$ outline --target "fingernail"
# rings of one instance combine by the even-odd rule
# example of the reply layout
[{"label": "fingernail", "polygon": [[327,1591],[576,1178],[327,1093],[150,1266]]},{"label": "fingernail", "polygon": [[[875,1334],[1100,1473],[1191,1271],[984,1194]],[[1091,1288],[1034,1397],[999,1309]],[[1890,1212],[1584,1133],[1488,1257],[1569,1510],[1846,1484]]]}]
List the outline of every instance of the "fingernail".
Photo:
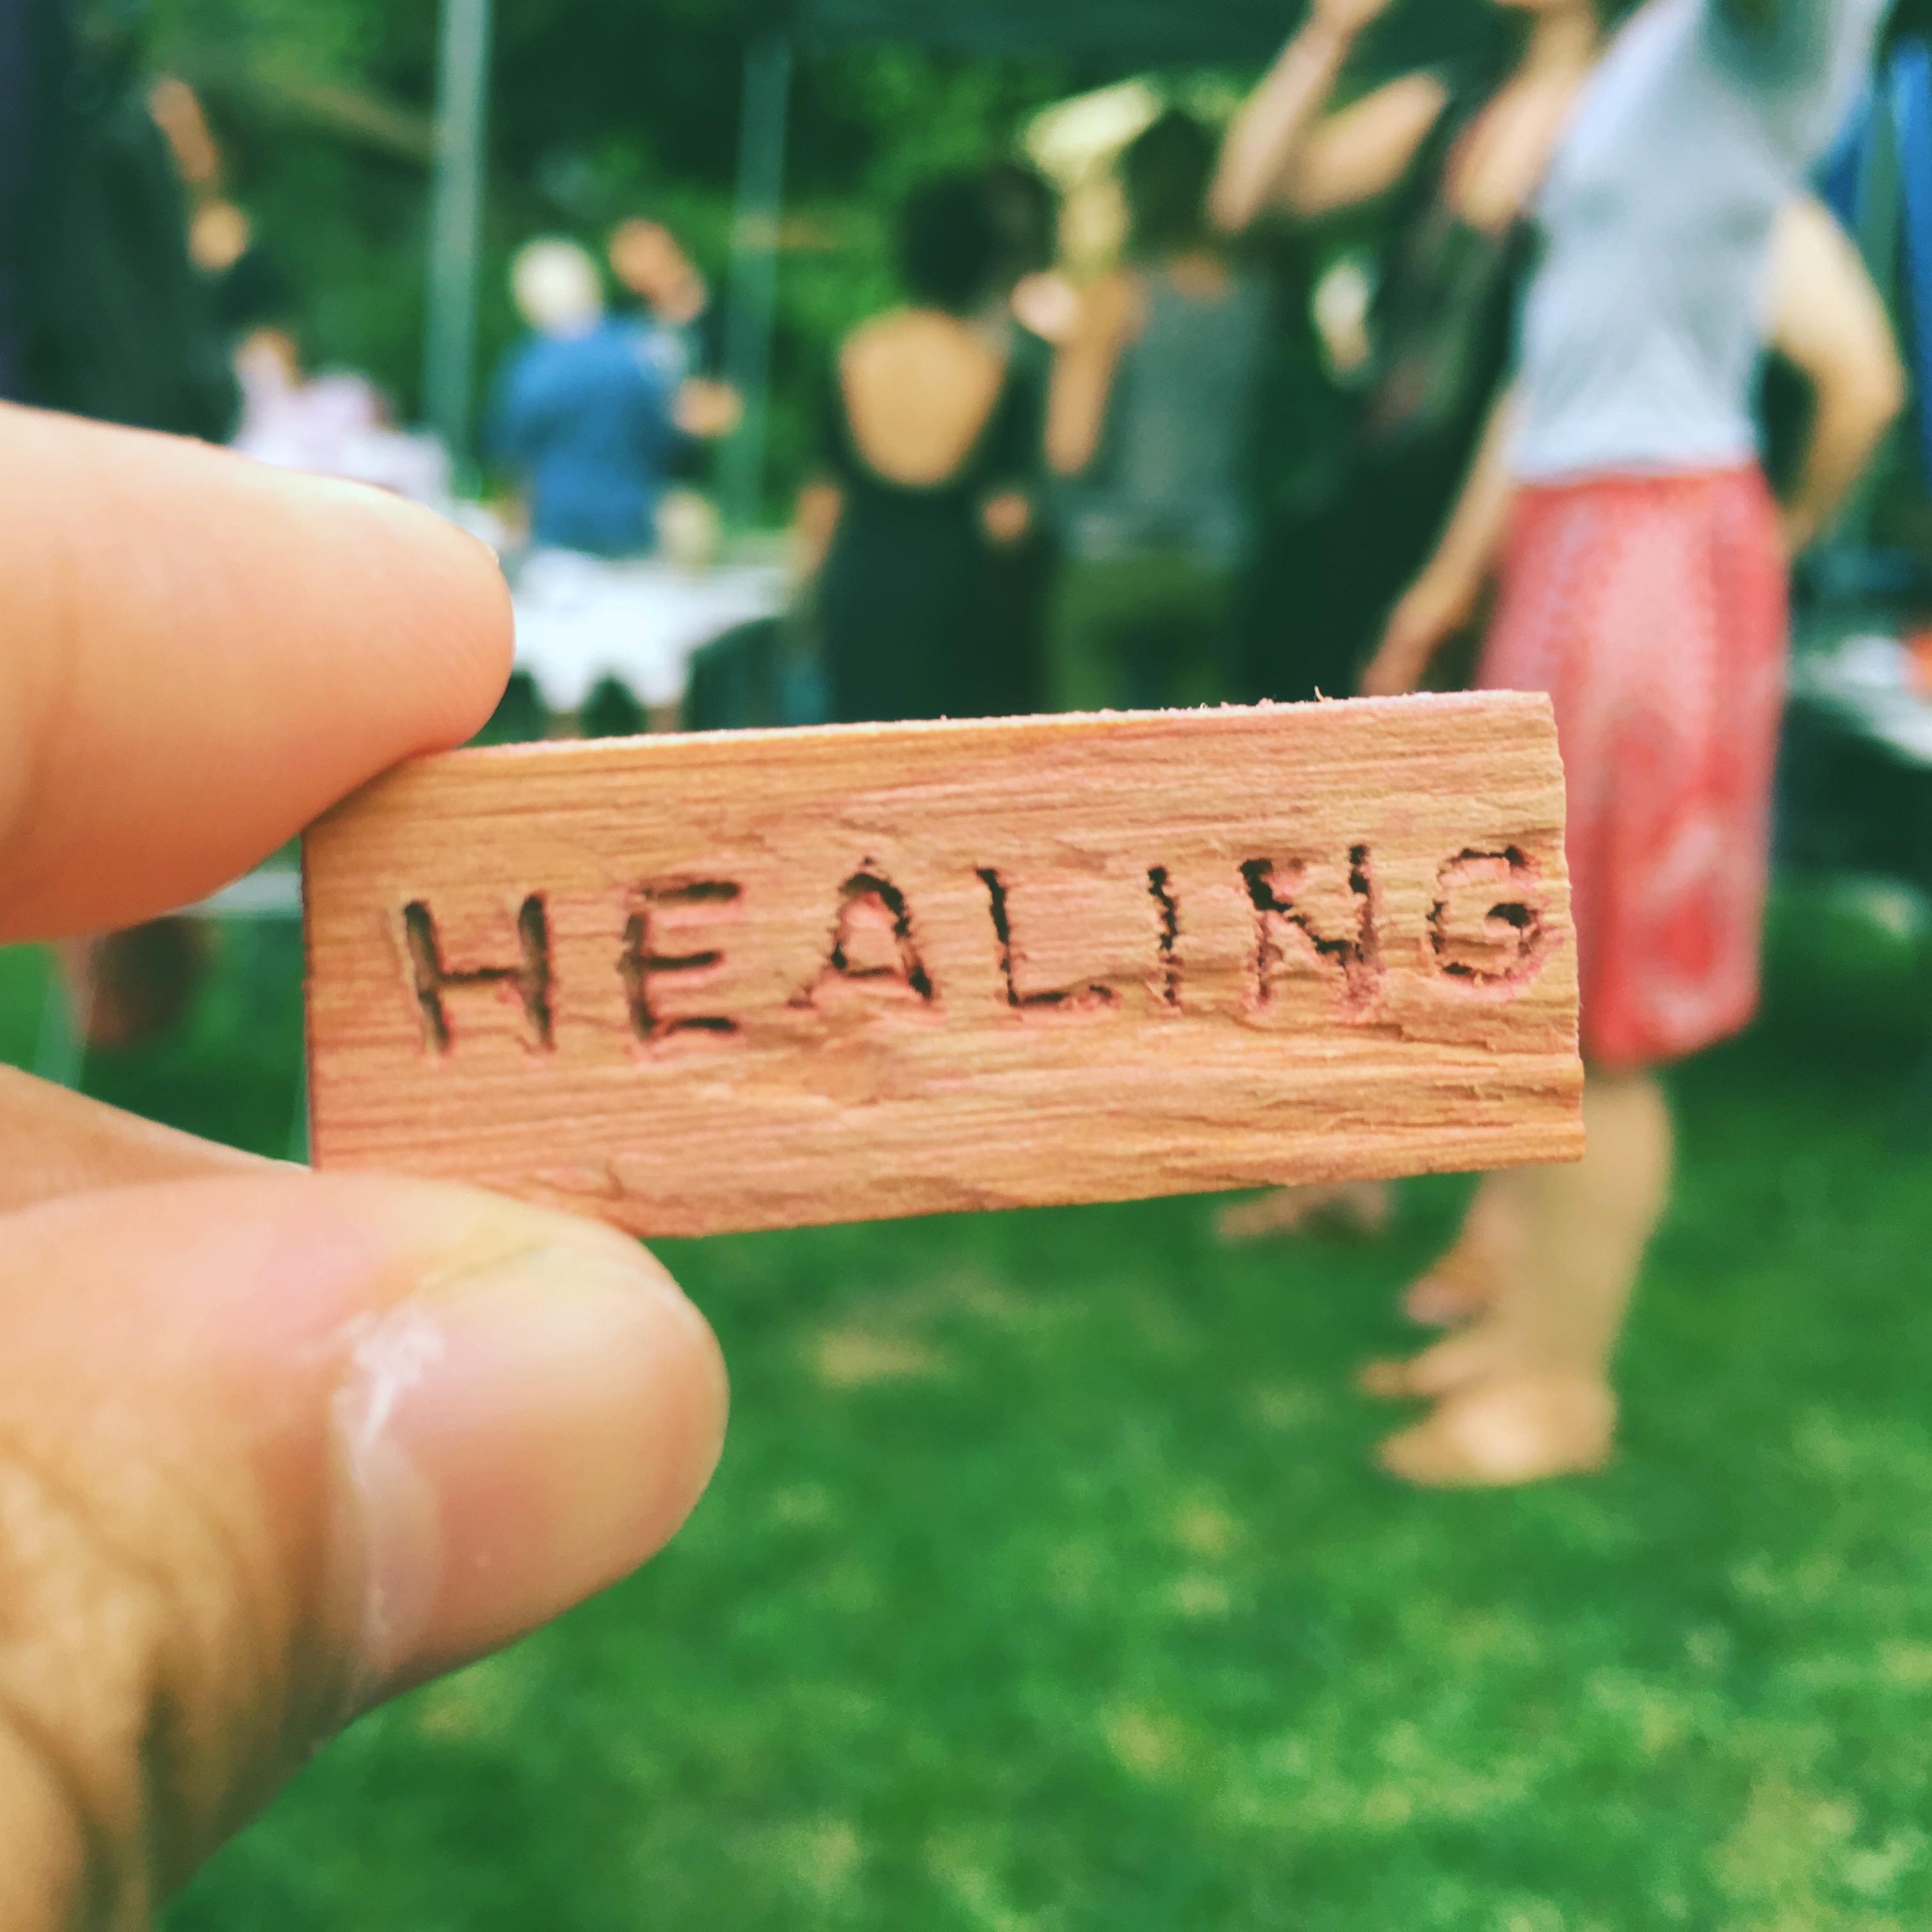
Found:
[{"label": "fingernail", "polygon": [[724,1374],[709,1328],[646,1254],[605,1245],[551,1246],[429,1284],[355,1338],[349,1375],[334,1406],[352,1537],[360,1544],[362,1624],[358,1703],[501,1646],[635,1569],[670,1537],[702,1492],[722,1446]]}]

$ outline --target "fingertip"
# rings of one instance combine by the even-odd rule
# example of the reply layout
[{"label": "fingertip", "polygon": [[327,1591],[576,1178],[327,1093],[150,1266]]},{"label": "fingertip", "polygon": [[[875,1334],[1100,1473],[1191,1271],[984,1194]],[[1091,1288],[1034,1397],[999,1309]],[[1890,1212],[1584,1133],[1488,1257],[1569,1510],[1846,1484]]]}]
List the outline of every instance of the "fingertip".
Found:
[{"label": "fingertip", "polygon": [[200,896],[279,846],[338,800],[400,759],[461,744],[485,723],[508,679],[514,644],[509,593],[488,548],[434,513],[365,485],[315,478],[178,439],[0,409],[0,426],[20,443],[22,460],[0,481],[0,579],[10,624],[0,668],[0,929],[8,937],[50,937],[132,923]]},{"label": "fingertip", "polygon": [[508,681],[514,657],[514,621],[509,592],[496,555],[482,541],[446,518],[388,493],[352,484],[302,479],[320,489],[344,517],[360,517],[369,524],[364,594],[386,608],[396,679],[388,694],[412,741],[408,755],[448,748],[466,742],[488,722]]}]

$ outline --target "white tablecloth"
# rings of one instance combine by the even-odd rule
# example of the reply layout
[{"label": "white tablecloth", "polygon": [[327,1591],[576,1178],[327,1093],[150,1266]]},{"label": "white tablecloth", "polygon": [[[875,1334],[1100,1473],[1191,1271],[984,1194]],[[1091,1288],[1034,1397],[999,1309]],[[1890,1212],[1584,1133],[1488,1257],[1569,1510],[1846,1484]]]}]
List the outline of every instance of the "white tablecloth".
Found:
[{"label": "white tablecloth", "polygon": [[612,562],[572,552],[549,550],[531,554],[518,573],[514,592],[517,665],[531,676],[548,709],[574,712],[604,678],[614,678],[647,707],[675,704],[684,693],[690,658],[704,645],[741,623],[776,615],[786,602],[787,578],[783,569],[764,566],[694,571],[659,562]]},{"label": "white tablecloth", "polygon": [[1792,698],[1821,709],[1858,736],[1884,746],[1907,764],[1932,767],[1932,704],[1913,686],[1907,655],[1895,640],[1878,636],[1857,636],[1845,640],[1832,652],[1799,652],[1792,660],[1790,685]]}]

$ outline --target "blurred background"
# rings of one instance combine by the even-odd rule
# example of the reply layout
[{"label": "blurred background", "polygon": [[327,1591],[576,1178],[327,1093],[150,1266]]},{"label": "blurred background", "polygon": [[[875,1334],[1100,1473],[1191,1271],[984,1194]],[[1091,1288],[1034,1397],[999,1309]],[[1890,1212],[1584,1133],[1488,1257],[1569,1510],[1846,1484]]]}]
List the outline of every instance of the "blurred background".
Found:
[{"label": "blurred background", "polygon": [[[660,1252],[719,1330],[735,1381],[733,1438],[693,1523],[650,1570],[514,1650],[373,1714],[314,1764],[167,1915],[170,1932],[628,1932],[628,1928],[1454,1928],[1455,1932],[1890,1932],[1932,1916],[1932,586],[1918,286],[1932,271],[1932,88],[1906,0],[1868,107],[1819,183],[1886,307],[1912,394],[1844,508],[1801,560],[1761,1016],[1748,1033],[1670,1072],[1685,1155],[1622,1355],[1621,1446],[1603,1473],[1522,1489],[1442,1496],[1403,1490],[1368,1463],[1383,1420],[1350,1387],[1358,1364],[1401,1346],[1394,1297],[1450,1238],[1472,1184],[1418,1180],[1372,1211],[1314,1214],[1270,1244],[1227,1245],[1200,1199],[670,1243]],[[498,545],[518,594],[520,670],[486,740],[854,716],[824,646],[810,493],[826,476],[826,377],[851,331],[897,308],[908,284],[902,207],[934,181],[1022,182],[998,297],[1050,359],[1127,245],[1122,152],[1177,113],[1218,142],[1299,10],[1241,0],[800,0],[795,11],[683,0],[76,0],[44,65],[68,102],[121,103],[164,142],[171,222],[187,252],[180,360],[206,350],[196,433],[422,497]],[[266,1154],[302,1157],[301,948],[292,852],[176,920],[65,947],[0,950],[0,1058],[156,1118]],[[1388,199],[1247,241],[1238,272],[1264,292],[1244,410],[1268,432],[1240,471],[1258,524],[1295,516],[1342,459],[1374,367],[1376,301],[1404,214]],[[650,533],[629,547],[545,540],[514,426],[517,357],[608,311],[645,340],[680,413],[652,446]],[[1366,31],[1348,86],[1510,58],[1508,24],[1483,0],[1413,0]],[[1760,415],[1774,476],[1816,405],[1803,368],[1768,357]],[[1065,684],[1040,640],[987,710],[1042,708]],[[16,92],[0,111],[23,174],[67,135]],[[1180,697],[1247,696],[1234,656]]]},{"label": "blurred background", "polygon": [[[956,8],[932,0],[824,0],[760,12],[706,0],[500,0],[448,10],[452,28],[488,32],[487,190],[481,208],[474,392],[520,331],[506,273],[513,252],[534,234],[572,234],[598,254],[616,222],[644,213],[669,226],[723,300],[728,298],[736,217],[745,212],[748,251],[769,241],[784,265],[776,280],[770,442],[759,509],[782,519],[809,464],[812,388],[830,348],[854,323],[897,297],[890,244],[893,213],[912,186],[937,173],[1013,154],[1033,115],[1057,102],[1144,73],[1226,117],[1298,10],[1246,0],[1208,6],[987,4]],[[151,0],[144,34],[147,65],[193,88],[219,143],[220,194],[240,209],[276,286],[272,300],[314,366],[358,368],[386,388],[403,420],[423,418],[428,220],[436,153],[440,11],[427,0]],[[1402,17],[1378,58],[1388,68],[1496,38],[1498,25],[1482,0],[1446,0]],[[757,233],[758,204],[775,189],[781,214],[773,234]],[[1096,138],[1118,147],[1136,129],[1132,107]]]}]

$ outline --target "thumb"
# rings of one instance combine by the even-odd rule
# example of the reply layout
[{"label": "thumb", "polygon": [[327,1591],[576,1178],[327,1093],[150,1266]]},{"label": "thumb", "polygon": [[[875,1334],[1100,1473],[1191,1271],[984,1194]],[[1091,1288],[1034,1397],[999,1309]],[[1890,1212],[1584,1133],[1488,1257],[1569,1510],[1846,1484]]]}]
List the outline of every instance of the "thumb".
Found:
[{"label": "thumb", "polygon": [[722,1363],[703,1319],[640,1248],[606,1228],[461,1189],[290,1172],[148,1185],[49,1202],[0,1219],[0,1924],[14,1932],[134,1928],[341,1722],[388,1693],[502,1645],[633,1569],[667,1540],[695,1502],[719,1453],[726,1401]]}]

